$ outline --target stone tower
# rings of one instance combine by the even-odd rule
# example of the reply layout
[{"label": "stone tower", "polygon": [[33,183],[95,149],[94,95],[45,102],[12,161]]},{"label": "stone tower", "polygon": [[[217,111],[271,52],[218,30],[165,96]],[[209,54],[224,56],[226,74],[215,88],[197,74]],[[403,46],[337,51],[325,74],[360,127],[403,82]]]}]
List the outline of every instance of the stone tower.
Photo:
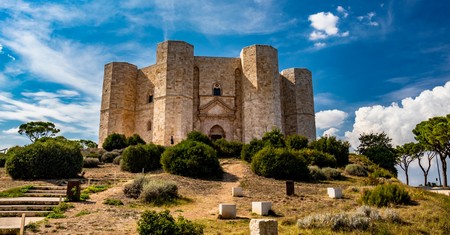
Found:
[{"label": "stone tower", "polygon": [[261,138],[265,132],[278,128],[286,135],[299,134],[306,136],[311,140],[315,139],[315,126],[314,107],[311,72],[306,69],[287,69],[279,73],[278,62],[278,53],[275,48],[265,45],[255,45],[243,48],[239,58],[194,56],[194,46],[182,41],[166,41],[158,44],[155,64],[139,69],[134,65],[122,62],[113,62],[105,65],[100,121],[99,144],[101,146],[106,137],[114,132],[130,136],[138,133],[145,141],[168,146],[180,142],[193,130],[201,131],[213,139],[222,138],[248,143],[254,138]]}]

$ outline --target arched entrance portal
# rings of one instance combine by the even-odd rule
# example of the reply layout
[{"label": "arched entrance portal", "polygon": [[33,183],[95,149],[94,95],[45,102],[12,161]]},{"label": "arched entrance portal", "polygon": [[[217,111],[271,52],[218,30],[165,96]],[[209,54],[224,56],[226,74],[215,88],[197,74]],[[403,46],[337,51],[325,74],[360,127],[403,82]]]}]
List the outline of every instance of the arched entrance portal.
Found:
[{"label": "arched entrance portal", "polygon": [[216,125],[212,127],[209,133],[209,138],[210,136],[211,140],[215,140],[223,138],[225,138],[225,132],[221,126],[217,125]]}]

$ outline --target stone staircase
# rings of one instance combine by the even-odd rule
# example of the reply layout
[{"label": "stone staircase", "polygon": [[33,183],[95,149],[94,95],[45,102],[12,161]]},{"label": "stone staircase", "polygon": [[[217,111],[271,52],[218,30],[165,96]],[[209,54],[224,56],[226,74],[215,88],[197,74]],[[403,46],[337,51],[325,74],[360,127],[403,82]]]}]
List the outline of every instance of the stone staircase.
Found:
[{"label": "stone staircase", "polygon": [[0,198],[0,234],[7,234],[14,233],[20,229],[20,221],[23,214],[25,214],[26,219],[26,223],[38,221],[45,218],[45,216],[52,212],[53,207],[57,206],[66,196],[66,186],[34,186],[27,191],[23,197],[9,198]]}]

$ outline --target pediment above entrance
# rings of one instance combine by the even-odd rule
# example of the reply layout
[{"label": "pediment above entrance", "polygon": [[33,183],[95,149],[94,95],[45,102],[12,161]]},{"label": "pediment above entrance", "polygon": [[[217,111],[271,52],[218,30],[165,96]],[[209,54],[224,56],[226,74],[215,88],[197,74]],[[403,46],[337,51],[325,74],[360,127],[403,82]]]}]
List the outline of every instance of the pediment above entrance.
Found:
[{"label": "pediment above entrance", "polygon": [[216,98],[204,105],[199,108],[200,113],[199,116],[202,117],[234,117],[235,110],[234,109],[230,107],[218,98]]}]

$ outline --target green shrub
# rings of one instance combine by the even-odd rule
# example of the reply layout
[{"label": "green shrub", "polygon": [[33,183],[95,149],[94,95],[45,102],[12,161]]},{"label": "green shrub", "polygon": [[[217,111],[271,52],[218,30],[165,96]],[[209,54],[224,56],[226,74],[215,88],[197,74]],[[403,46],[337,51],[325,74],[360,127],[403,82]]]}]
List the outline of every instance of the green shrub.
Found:
[{"label": "green shrub", "polygon": [[251,162],[254,155],[259,151],[264,148],[264,142],[261,140],[256,139],[252,139],[249,144],[244,144],[241,151],[241,159],[245,161],[250,163]]},{"label": "green shrub", "polygon": [[214,142],[214,146],[217,151],[218,158],[219,157],[228,157],[239,158],[241,153],[243,144],[241,142],[235,141],[228,141],[222,138],[215,141]]},{"label": "green shrub", "polygon": [[189,133],[188,132],[187,139],[188,140],[200,142],[212,147],[214,146],[212,142],[207,135],[206,135],[201,132],[197,131],[193,131]]},{"label": "green shrub", "polygon": [[10,149],[8,153],[8,158],[6,162],[6,172],[14,179],[27,179],[72,178],[77,176],[77,174],[81,172],[83,164],[83,158],[80,151],[79,145],[71,141],[67,140],[53,139],[51,138],[45,141],[37,141],[27,146]]},{"label": "green shrub", "polygon": [[322,168],[323,167],[335,167],[336,165],[336,159],[332,155],[324,153],[320,151],[312,149],[301,149],[303,150],[295,151],[295,153],[303,157],[306,161],[308,165],[316,165]]},{"label": "green shrub", "polygon": [[266,146],[254,156],[251,163],[251,167],[252,171],[258,175],[278,179],[303,180],[308,180],[310,176],[309,171],[306,164],[304,159],[300,156],[297,155],[286,149],[276,149],[270,146]]},{"label": "green shrub", "polygon": [[317,181],[326,180],[327,178],[322,171],[318,166],[308,166],[308,168],[310,172],[311,179]]},{"label": "green shrub", "polygon": [[394,174],[389,171],[383,168],[379,167],[372,167],[370,168],[374,170],[373,171],[370,175],[373,177],[378,178],[385,178],[387,179],[394,178]]},{"label": "green shrub", "polygon": [[159,212],[151,211],[144,211],[138,223],[138,231],[140,235],[146,235],[150,234],[159,235],[199,235],[203,234],[203,226],[194,223],[181,217],[176,220],[171,216],[169,210]]},{"label": "green shrub", "polygon": [[113,133],[106,138],[102,146],[104,150],[111,151],[115,149],[122,149],[126,147],[127,147],[127,140],[124,134]]},{"label": "green shrub", "polygon": [[4,167],[6,162],[7,156],[6,154],[2,153],[0,153],[0,167]]},{"label": "green shrub", "polygon": [[148,179],[143,185],[142,191],[139,197],[141,200],[147,203],[152,203],[156,205],[161,205],[172,202],[178,198],[178,189],[177,185],[173,182],[169,181],[153,179]]},{"label": "green shrub", "polygon": [[133,135],[127,138],[126,141],[126,143],[129,147],[131,145],[146,144],[146,142],[137,134],[133,134]]},{"label": "green shrub", "polygon": [[400,186],[396,184],[384,184],[376,186],[374,189],[364,191],[361,197],[361,201],[365,204],[373,206],[381,207],[386,206],[404,204],[411,204],[411,199],[408,193],[405,188]]},{"label": "green shrub", "polygon": [[157,146],[153,144],[149,144],[145,145],[140,144],[138,145],[130,146],[126,148],[122,155],[122,158],[120,162],[121,169],[125,171],[134,172],[132,173],[142,172],[143,168],[145,172],[146,172],[161,168],[160,160],[161,154]]},{"label": "green shrub", "polygon": [[144,175],[140,175],[136,177],[132,182],[125,184],[123,191],[126,197],[137,199],[140,195],[142,191],[144,183],[147,181]]},{"label": "green shrub", "polygon": [[298,135],[291,135],[287,137],[286,141],[286,145],[289,149],[296,150],[300,150],[306,148],[308,145],[308,138],[304,136]]},{"label": "green shrub", "polygon": [[103,156],[98,153],[94,152],[91,152],[89,153],[84,157],[86,158],[90,158],[99,159],[97,160],[101,161],[101,157]]},{"label": "green shrub", "polygon": [[88,158],[84,158],[83,163],[83,167],[86,168],[94,168],[99,166],[100,165],[100,161],[96,158],[90,158],[86,157]]},{"label": "green shrub", "polygon": [[161,158],[161,163],[165,171],[172,174],[198,178],[210,177],[221,178],[223,172],[218,159],[216,155],[216,151],[211,147],[203,143],[189,140],[185,140],[173,147],[166,149]]},{"label": "green shrub", "polygon": [[283,133],[278,129],[273,129],[272,131],[268,132],[267,132],[263,135],[262,140],[263,141],[265,146],[271,146],[275,148],[282,148],[286,147],[286,145]]},{"label": "green shrub", "polygon": [[341,178],[342,177],[341,172],[334,168],[326,167],[321,169],[322,172],[325,176],[327,180],[337,180]]},{"label": "green shrub", "polygon": [[345,172],[350,175],[357,176],[365,177],[367,176],[367,172],[364,168],[364,167],[358,164],[350,164],[345,167]]},{"label": "green shrub", "polygon": [[103,204],[107,205],[111,205],[116,206],[124,205],[122,201],[120,199],[116,199],[106,198],[103,202]]},{"label": "green shrub", "polygon": [[116,151],[111,151],[113,152],[105,152],[101,157],[101,161],[105,163],[112,163],[115,158],[121,155],[120,154],[120,153]]},{"label": "green shrub", "polygon": [[117,165],[121,165],[120,164],[122,157],[123,156],[119,156],[115,157],[112,163]]},{"label": "green shrub", "polygon": [[313,141],[309,144],[310,148],[326,153],[327,153],[335,157],[337,166],[344,166],[348,164],[349,162],[349,150],[350,146],[349,142],[345,141],[338,140],[335,136],[327,137],[329,136],[325,136]]}]

